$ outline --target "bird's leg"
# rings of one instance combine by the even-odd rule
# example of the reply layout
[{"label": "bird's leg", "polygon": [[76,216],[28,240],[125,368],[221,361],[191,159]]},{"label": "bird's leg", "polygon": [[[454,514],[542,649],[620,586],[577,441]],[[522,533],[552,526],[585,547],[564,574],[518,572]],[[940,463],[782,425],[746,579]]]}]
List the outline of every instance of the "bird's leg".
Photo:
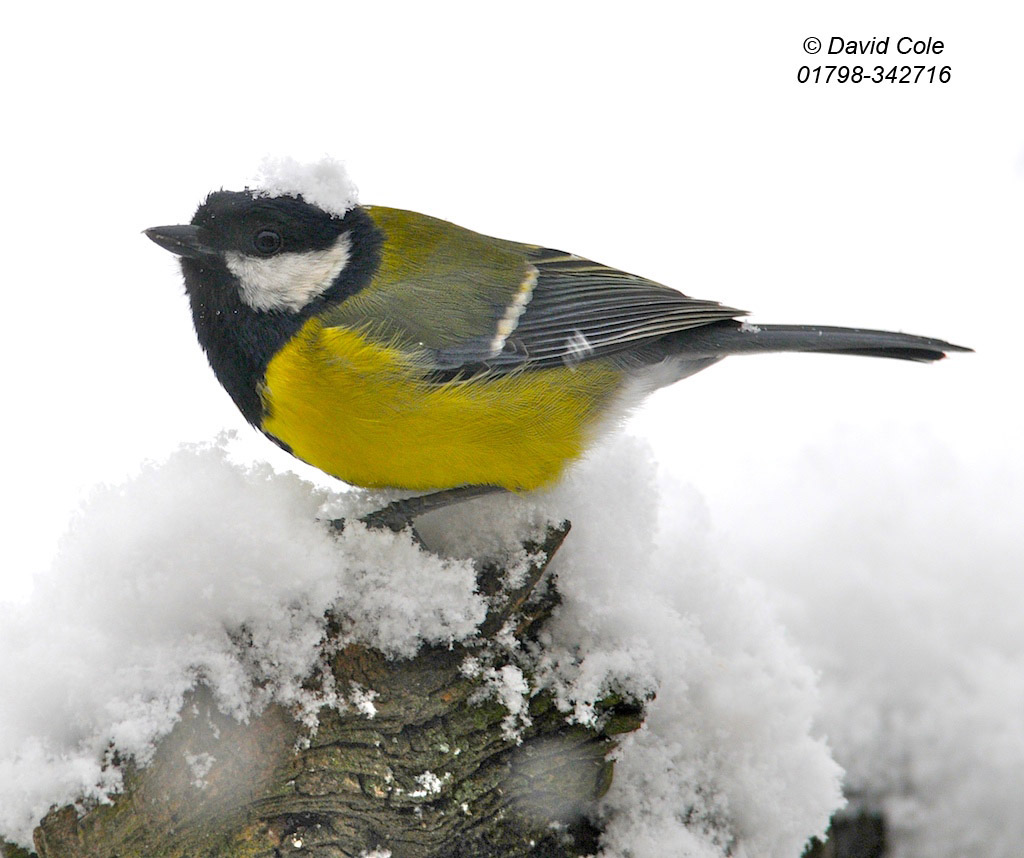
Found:
[{"label": "bird's leg", "polygon": [[360,521],[372,529],[388,528],[396,532],[401,531],[419,516],[461,502],[501,491],[501,487],[491,486],[464,486],[394,501],[380,509],[361,517]]},{"label": "bird's leg", "polygon": [[[421,515],[458,503],[505,490],[497,486],[479,485],[470,485],[435,492],[424,495],[394,501],[379,509],[358,519],[372,529],[381,529],[386,528],[396,532],[402,531]],[[331,526],[340,531],[344,526],[344,518],[331,521]]]}]

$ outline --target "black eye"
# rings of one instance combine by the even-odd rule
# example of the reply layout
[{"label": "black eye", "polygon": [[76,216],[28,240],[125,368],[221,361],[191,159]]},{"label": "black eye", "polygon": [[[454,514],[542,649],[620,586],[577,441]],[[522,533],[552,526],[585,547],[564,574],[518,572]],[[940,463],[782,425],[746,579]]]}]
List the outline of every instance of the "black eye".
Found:
[{"label": "black eye", "polygon": [[252,241],[253,245],[257,252],[262,255],[269,256],[275,254],[281,249],[283,242],[280,234],[272,230],[264,229],[256,233]]}]

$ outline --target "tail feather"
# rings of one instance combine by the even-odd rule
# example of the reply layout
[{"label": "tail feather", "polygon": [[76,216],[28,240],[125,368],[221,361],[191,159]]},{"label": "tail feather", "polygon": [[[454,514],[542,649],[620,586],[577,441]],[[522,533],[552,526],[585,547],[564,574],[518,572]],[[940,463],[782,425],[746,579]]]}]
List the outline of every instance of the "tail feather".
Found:
[{"label": "tail feather", "polygon": [[722,322],[680,332],[673,340],[674,354],[683,357],[718,357],[735,354],[771,352],[814,352],[869,356],[928,362],[944,358],[948,352],[969,352],[973,350],[941,340],[896,332],[836,327],[792,325],[756,325],[734,322]]}]

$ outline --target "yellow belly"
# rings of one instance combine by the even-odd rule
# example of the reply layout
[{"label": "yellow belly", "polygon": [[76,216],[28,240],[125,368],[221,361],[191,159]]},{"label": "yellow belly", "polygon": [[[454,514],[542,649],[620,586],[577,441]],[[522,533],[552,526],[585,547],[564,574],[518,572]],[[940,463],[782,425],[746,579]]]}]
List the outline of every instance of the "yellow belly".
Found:
[{"label": "yellow belly", "polygon": [[498,485],[513,490],[528,490],[555,481],[567,463],[581,454],[596,423],[620,385],[620,372],[601,359],[575,366],[425,385],[412,359],[399,349],[383,348],[355,331],[324,327],[314,318],[271,360],[265,376],[263,429],[290,446],[297,457],[350,484],[425,490],[472,484]]}]

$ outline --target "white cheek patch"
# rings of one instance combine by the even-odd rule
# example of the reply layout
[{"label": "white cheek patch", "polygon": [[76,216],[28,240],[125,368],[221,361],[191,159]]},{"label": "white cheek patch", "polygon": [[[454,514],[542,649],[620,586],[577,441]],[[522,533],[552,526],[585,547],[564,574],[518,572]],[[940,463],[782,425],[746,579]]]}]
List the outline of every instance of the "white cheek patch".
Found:
[{"label": "white cheek patch", "polygon": [[225,253],[226,266],[239,281],[241,299],[254,309],[262,311],[285,310],[296,312],[324,293],[346,266],[349,260],[351,247],[348,235],[341,235],[332,247],[324,250],[295,253],[286,252],[269,258],[254,257],[232,251]]}]

